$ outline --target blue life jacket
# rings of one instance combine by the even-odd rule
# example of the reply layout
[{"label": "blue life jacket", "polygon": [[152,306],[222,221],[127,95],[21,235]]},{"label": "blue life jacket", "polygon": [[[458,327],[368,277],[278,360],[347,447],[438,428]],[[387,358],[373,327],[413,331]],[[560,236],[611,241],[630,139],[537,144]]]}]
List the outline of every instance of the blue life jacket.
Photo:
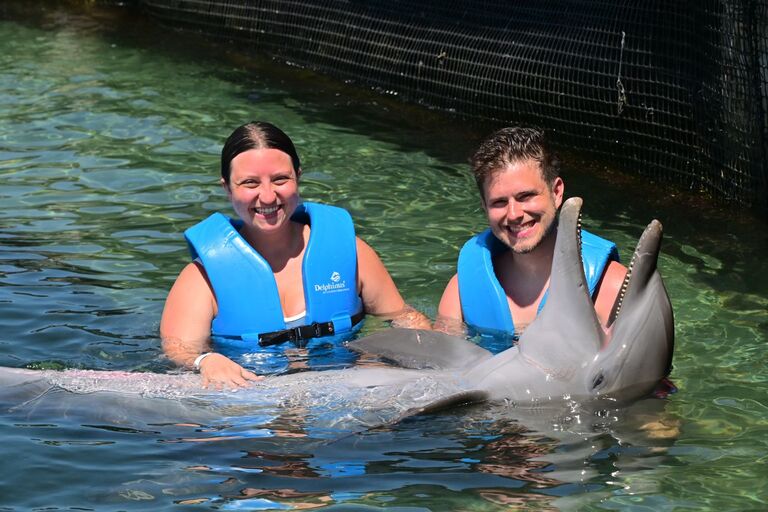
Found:
[{"label": "blue life jacket", "polygon": [[[458,262],[458,278],[459,294],[464,322],[476,333],[497,336],[497,343],[491,343],[485,347],[494,352],[508,348],[514,337],[515,329],[506,294],[494,272],[493,257],[508,250],[508,247],[495,237],[489,228],[468,240],[460,251]],[[581,233],[582,242],[581,246],[583,266],[591,297],[595,290],[609,261],[618,261],[619,257],[615,244],[583,229]],[[542,309],[548,295],[548,289],[538,307],[538,312]]]},{"label": "blue life jacket", "polygon": [[[214,213],[206,219],[186,230],[185,234],[192,257],[201,260],[216,297],[219,312],[210,326],[215,341],[223,339],[234,349],[258,349],[256,342],[261,334],[287,329],[284,318],[274,274],[269,264],[238,232],[243,222],[232,220],[220,213]],[[357,258],[354,225],[348,212],[341,208],[313,203],[302,203],[295,212],[291,220],[311,225],[311,231],[302,262],[302,273],[306,313],[304,323],[308,325],[317,322],[333,322],[335,338],[353,334],[352,316],[362,311],[362,302],[357,292]]]}]

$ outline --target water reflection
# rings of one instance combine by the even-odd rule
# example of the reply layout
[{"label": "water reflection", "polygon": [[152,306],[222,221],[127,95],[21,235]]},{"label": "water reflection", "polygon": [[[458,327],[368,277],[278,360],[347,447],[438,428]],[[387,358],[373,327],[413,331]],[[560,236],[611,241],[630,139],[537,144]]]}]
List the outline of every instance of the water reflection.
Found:
[{"label": "water reflection", "polygon": [[[233,436],[222,438],[234,452],[228,464],[195,466],[192,470],[215,476],[219,482],[215,496],[185,498],[179,503],[192,503],[204,499],[226,508],[311,508],[333,503],[404,506],[416,498],[453,509],[475,496],[495,506],[536,506],[548,510],[561,509],[564,496],[569,500],[596,495],[632,495],[638,491],[633,474],[672,462],[668,451],[679,435],[680,419],[667,410],[668,401],[656,399],[639,402],[628,409],[568,412],[554,418],[551,410],[534,413],[501,407],[475,407],[443,415],[411,419],[400,425],[373,429],[322,441],[311,435],[312,427],[304,410],[296,410],[259,425],[272,433],[267,437],[238,442]],[[400,475],[407,471],[408,485],[403,486]],[[399,488],[396,498],[390,495],[394,486]],[[221,449],[213,456],[220,459]]]}]

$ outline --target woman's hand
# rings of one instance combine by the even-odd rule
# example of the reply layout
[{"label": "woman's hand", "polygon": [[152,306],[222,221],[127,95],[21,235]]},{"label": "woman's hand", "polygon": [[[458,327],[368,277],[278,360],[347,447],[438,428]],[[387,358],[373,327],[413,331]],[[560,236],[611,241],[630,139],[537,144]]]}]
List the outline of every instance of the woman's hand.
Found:
[{"label": "woman's hand", "polygon": [[401,310],[388,316],[391,318],[391,325],[395,327],[415,329],[432,330],[432,325],[428,318],[422,313],[407,304],[405,304]]},{"label": "woman's hand", "polygon": [[199,362],[199,370],[202,377],[202,381],[203,387],[224,390],[228,389],[235,390],[248,386],[250,382],[262,380],[264,376],[259,376],[247,370],[224,355],[216,353],[211,353]]}]

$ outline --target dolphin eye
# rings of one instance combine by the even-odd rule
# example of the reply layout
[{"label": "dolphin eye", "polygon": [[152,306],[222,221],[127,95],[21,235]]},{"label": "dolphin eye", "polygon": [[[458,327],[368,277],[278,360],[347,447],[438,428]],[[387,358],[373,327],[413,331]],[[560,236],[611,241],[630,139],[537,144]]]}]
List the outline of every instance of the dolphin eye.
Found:
[{"label": "dolphin eye", "polygon": [[592,389],[596,389],[597,388],[602,384],[604,380],[604,376],[603,373],[599,373],[594,379],[592,385]]}]

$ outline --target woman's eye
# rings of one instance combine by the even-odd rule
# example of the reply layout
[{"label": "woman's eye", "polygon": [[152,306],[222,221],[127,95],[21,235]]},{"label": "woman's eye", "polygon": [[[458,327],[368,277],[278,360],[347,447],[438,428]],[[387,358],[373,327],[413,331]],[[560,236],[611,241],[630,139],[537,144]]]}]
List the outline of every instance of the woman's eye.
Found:
[{"label": "woman's eye", "polygon": [[290,180],[290,178],[286,176],[281,176],[273,179],[273,183],[277,185],[282,185],[286,183]]}]

